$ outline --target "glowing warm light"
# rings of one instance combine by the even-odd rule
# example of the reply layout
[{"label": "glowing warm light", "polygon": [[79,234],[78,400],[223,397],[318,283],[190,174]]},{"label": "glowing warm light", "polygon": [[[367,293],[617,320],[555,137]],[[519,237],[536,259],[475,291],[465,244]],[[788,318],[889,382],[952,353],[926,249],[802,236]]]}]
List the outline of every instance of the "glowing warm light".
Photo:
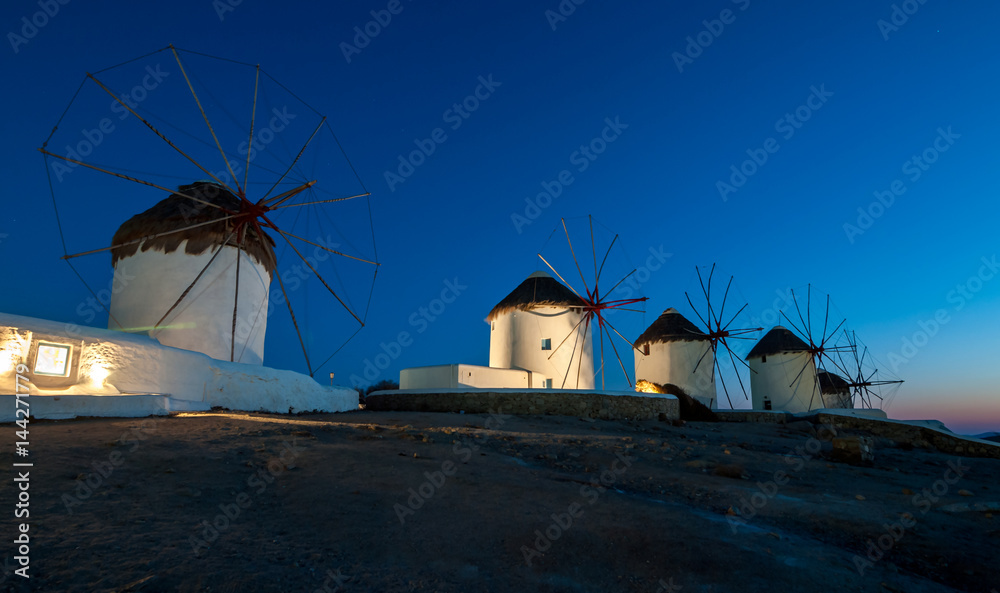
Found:
[{"label": "glowing warm light", "polygon": [[90,367],[88,374],[92,383],[97,386],[103,386],[105,381],[111,372],[99,363],[93,363]]},{"label": "glowing warm light", "polygon": [[645,393],[651,393],[662,394],[665,392],[656,385],[657,384],[644,380],[638,380],[634,389],[638,392]]}]

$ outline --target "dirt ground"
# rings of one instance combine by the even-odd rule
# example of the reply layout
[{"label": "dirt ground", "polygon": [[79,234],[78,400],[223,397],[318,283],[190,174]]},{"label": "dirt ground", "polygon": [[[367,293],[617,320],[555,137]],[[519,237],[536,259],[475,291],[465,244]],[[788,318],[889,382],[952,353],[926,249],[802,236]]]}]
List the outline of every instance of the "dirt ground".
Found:
[{"label": "dirt ground", "polygon": [[[7,478],[0,486],[5,563],[0,591],[162,592],[573,591],[686,592],[701,591],[974,591],[1000,590],[1000,519],[989,512],[950,512],[947,505],[1000,501],[1000,460],[959,458],[877,439],[874,466],[856,466],[827,459],[830,433],[804,422],[788,425],[588,421],[565,417],[528,417],[363,411],[344,414],[288,416],[231,413],[193,414],[165,418],[38,421],[31,424],[30,517],[30,581],[13,574],[17,482]],[[11,464],[15,426],[3,425],[11,441],[5,461]]]}]

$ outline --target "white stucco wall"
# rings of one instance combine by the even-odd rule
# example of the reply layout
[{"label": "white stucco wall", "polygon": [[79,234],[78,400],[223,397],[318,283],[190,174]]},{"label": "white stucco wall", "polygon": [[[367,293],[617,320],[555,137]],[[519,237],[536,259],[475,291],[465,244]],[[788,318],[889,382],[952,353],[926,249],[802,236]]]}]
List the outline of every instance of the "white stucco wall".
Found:
[{"label": "white stucco wall", "polygon": [[[529,311],[515,310],[499,316],[491,322],[489,367],[521,369],[531,371],[552,378],[552,387],[558,389],[594,389],[595,383],[593,352],[593,327],[584,332],[585,322],[574,330],[583,315],[580,311],[562,307],[539,307]],[[542,350],[542,341],[545,337],[551,341],[551,350]],[[570,336],[560,348],[559,345],[566,336]]]},{"label": "white stucco wall", "polygon": [[[0,350],[11,352],[20,347],[5,348],[17,336],[44,334],[82,342],[82,352],[73,352],[89,362],[82,366],[80,382],[66,389],[54,390],[39,389],[33,384],[30,372],[26,375],[31,385],[30,395],[41,397],[65,395],[98,395],[104,397],[129,398],[130,394],[165,394],[173,401],[194,403],[194,409],[220,406],[234,410],[278,412],[317,410],[335,412],[358,409],[358,393],[351,388],[323,386],[309,376],[291,371],[233,362],[215,360],[201,353],[165,346],[147,336],[95,328],[84,328],[56,322],[0,313],[0,337],[7,336],[6,341],[0,340]],[[2,360],[0,367],[0,394],[13,394],[17,360]],[[93,406],[92,415],[98,415],[109,407],[103,404]],[[169,409],[191,409],[186,403]],[[120,410],[124,403],[114,407]]]},{"label": "white stucco wall", "polygon": [[766,356],[766,363],[757,357],[749,359],[752,406],[756,410],[764,410],[764,400],[766,396],[771,402],[771,409],[796,413],[805,412],[825,406],[820,394],[814,361],[811,354],[807,352],[795,352],[791,353],[780,353]]},{"label": "white stucco wall", "polygon": [[[131,331],[135,328],[153,327],[170,308],[211,259],[214,252],[210,250],[198,255],[185,254],[185,241],[178,249],[168,254],[155,250],[139,251],[133,256],[120,259],[116,266],[117,277],[121,279],[121,288],[111,296],[109,329]],[[171,313],[162,324],[171,327],[149,333],[164,345],[203,353],[215,359],[229,361],[231,354],[233,311],[236,294],[236,262],[238,249],[226,245],[185,298]],[[251,364],[262,364],[266,329],[269,276],[265,268],[244,252],[240,252],[239,299],[236,332],[235,361]]]},{"label": "white stucco wall", "polygon": [[[717,394],[715,382],[714,357],[709,339],[695,341],[679,341],[661,342],[649,344],[649,356],[633,349],[636,381],[644,380],[664,385],[671,383],[679,387],[703,404],[713,409],[717,407]],[[704,356],[699,365],[699,359]]]},{"label": "white stucco wall", "polygon": [[450,364],[404,369],[400,371],[400,389],[447,389],[470,388],[512,388],[516,389],[535,388],[545,388],[546,376],[519,369],[495,368],[464,364]]}]

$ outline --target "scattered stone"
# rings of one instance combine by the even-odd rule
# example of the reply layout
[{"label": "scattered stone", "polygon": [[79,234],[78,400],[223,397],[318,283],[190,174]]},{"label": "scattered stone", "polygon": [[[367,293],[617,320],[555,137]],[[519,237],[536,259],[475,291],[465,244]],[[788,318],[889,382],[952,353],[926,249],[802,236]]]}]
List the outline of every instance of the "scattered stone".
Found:
[{"label": "scattered stone", "polygon": [[874,459],[874,452],[873,439],[869,437],[863,437],[854,436],[850,437],[837,437],[832,440],[832,444],[833,448],[831,454],[832,460],[858,465],[864,464],[868,465],[873,463]]},{"label": "scattered stone", "polygon": [[729,464],[727,465],[718,465],[713,471],[713,475],[735,479],[749,480],[751,476],[742,466],[734,464]]}]

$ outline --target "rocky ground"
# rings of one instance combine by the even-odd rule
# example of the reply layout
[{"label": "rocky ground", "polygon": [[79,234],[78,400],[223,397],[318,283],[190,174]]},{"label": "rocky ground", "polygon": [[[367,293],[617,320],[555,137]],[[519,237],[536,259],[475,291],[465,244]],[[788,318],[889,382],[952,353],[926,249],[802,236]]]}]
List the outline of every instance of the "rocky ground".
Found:
[{"label": "rocky ground", "polygon": [[[14,546],[8,542],[0,591],[217,592],[256,591],[595,591],[675,592],[706,591],[990,591],[999,588],[1000,519],[988,511],[960,511],[973,503],[1000,502],[1000,460],[960,458],[876,438],[874,464],[867,468],[829,459],[830,432],[806,422],[783,425],[586,421],[565,417],[520,417],[371,411],[331,415],[278,416],[219,413],[152,419],[94,419],[32,422],[30,486],[30,581],[15,575]],[[5,541],[18,536],[13,514],[19,484],[8,478],[0,486]],[[4,426],[13,443],[15,426]]]}]

